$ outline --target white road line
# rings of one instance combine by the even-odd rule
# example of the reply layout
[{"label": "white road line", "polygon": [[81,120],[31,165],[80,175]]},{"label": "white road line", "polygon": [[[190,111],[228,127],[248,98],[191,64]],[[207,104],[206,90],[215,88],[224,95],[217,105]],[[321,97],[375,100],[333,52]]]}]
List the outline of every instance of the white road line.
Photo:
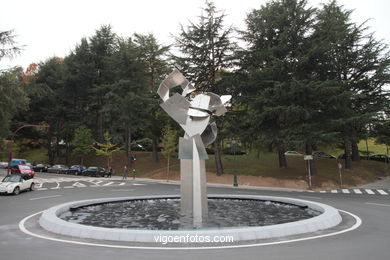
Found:
[{"label": "white road line", "polygon": [[372,195],[376,194],[370,189],[365,189],[365,190],[368,194]]},{"label": "white road line", "polygon": [[353,191],[357,194],[362,194],[362,191],[359,189],[353,189]]},{"label": "white road line", "polygon": [[383,204],[375,203],[365,202],[365,204],[373,205],[380,206],[390,207],[390,205],[388,204]]},{"label": "white road line", "polygon": [[331,190],[331,193],[337,193],[337,190]]},{"label": "white road line", "polygon": [[123,182],[118,185],[121,186],[122,186],[126,184],[127,183]]},{"label": "white road line", "polygon": [[342,192],[348,194],[351,192],[347,189],[342,189]]},{"label": "white road line", "polygon": [[350,215],[354,218],[356,223],[352,226],[346,229],[327,234],[320,235],[302,238],[280,241],[259,243],[240,245],[225,246],[195,247],[161,247],[135,246],[117,245],[98,243],[75,241],[62,239],[49,237],[44,235],[40,235],[32,232],[28,230],[25,226],[26,221],[31,218],[37,215],[42,213],[42,211],[31,215],[26,217],[19,222],[19,229],[24,233],[31,236],[52,241],[68,243],[69,244],[85,245],[90,246],[112,248],[151,250],[198,250],[223,249],[246,248],[265,246],[284,244],[295,242],[305,241],[319,238],[330,237],[348,232],[356,229],[362,224],[362,220],[357,216],[349,212],[339,209],[339,211],[343,212]]},{"label": "white road line", "polygon": [[326,191],[320,191],[320,193],[326,193]]},{"label": "white road line", "polygon": [[62,187],[66,189],[71,189],[76,187],[73,186],[65,186],[67,187]]},{"label": "white road line", "polygon": [[388,193],[383,190],[379,189],[376,191],[382,195],[390,195]]},{"label": "white road line", "polygon": [[82,183],[78,182],[76,182],[71,186],[78,187],[86,187],[86,185]]},{"label": "white road line", "polygon": [[138,186],[143,186],[147,184],[134,183],[131,185]]},{"label": "white road line", "polygon": [[62,196],[63,195],[52,195],[52,196],[39,197],[33,198],[28,199],[30,200],[37,200],[51,198]]},{"label": "white road line", "polygon": [[108,186],[116,182],[109,182],[102,185],[104,186]]},{"label": "white road line", "polygon": [[38,188],[35,190],[47,190],[47,188]]}]

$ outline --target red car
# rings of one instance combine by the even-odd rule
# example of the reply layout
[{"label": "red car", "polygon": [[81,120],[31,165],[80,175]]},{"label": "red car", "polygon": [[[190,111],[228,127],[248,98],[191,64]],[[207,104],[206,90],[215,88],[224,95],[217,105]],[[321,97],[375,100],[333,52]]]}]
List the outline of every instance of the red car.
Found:
[{"label": "red car", "polygon": [[34,177],[35,173],[31,167],[27,165],[16,165],[11,168],[11,173],[13,174],[17,174],[28,175],[32,178]]}]

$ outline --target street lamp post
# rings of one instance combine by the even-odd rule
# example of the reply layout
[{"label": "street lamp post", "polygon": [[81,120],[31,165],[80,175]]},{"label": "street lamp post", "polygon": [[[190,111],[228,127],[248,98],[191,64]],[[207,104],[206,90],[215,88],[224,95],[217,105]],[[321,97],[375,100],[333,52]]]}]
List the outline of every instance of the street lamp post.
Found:
[{"label": "street lamp post", "polygon": [[51,126],[47,124],[41,125],[26,124],[21,126],[14,131],[11,137],[11,147],[9,152],[8,161],[7,175],[11,174],[10,173],[10,165],[13,158],[13,148],[14,138],[17,132],[24,128],[29,127],[43,127],[47,129],[51,128],[49,127]]}]

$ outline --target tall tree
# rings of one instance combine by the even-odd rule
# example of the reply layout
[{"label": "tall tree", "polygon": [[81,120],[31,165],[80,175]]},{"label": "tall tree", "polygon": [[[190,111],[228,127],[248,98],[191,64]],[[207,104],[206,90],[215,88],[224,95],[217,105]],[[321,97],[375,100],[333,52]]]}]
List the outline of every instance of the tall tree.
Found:
[{"label": "tall tree", "polygon": [[29,99],[27,94],[26,89],[22,81],[23,74],[20,68],[17,68],[12,70],[6,71],[0,73],[0,137],[7,137],[9,133],[9,129],[12,118],[19,112],[28,110]]},{"label": "tall tree", "polygon": [[334,0],[325,5],[317,14],[317,22],[314,35],[315,40],[320,49],[317,62],[315,66],[316,76],[323,81],[327,81],[336,88],[336,92],[332,99],[332,105],[327,107],[326,112],[334,116],[333,125],[344,144],[345,150],[345,168],[352,169],[351,150],[354,150],[355,159],[358,159],[357,143],[362,133],[366,131],[367,124],[373,122],[377,113],[384,110],[388,97],[383,88],[390,81],[390,56],[385,44],[375,39],[373,33],[367,33],[368,29],[364,24],[358,25],[351,22],[351,10],[346,10]]},{"label": "tall tree", "polygon": [[96,34],[90,38],[90,48],[94,63],[95,75],[96,75],[93,88],[90,91],[91,97],[90,101],[91,103],[91,107],[95,113],[96,123],[96,138],[101,141],[103,140],[104,126],[104,116],[103,107],[105,103],[104,97],[109,91],[109,85],[114,81],[115,73],[115,68],[111,66],[112,56],[117,50],[117,37],[110,25],[104,25],[94,33]]},{"label": "tall tree", "polygon": [[[210,1],[206,1],[206,5],[202,10],[198,23],[191,23],[186,29],[181,25],[181,33],[175,37],[176,45],[181,55],[174,56],[175,63],[178,68],[189,80],[195,84],[195,88],[200,92],[205,91],[209,91],[218,94],[226,94],[226,90],[218,83],[222,70],[232,66],[232,54],[237,46],[232,42],[231,37],[233,31],[232,27],[225,28],[223,23],[225,15],[216,9],[214,3]],[[219,144],[219,138],[214,143],[215,158],[217,175],[223,174],[223,169]]]},{"label": "tall tree", "polygon": [[168,72],[168,67],[167,56],[170,46],[164,46],[158,43],[157,39],[155,38],[153,34],[143,35],[139,34],[135,34],[135,40],[134,40],[139,52],[139,58],[144,64],[146,71],[146,75],[147,85],[151,95],[155,97],[154,101],[152,105],[152,110],[147,121],[148,127],[147,126],[148,131],[147,135],[149,135],[152,141],[152,159],[155,163],[159,161],[158,152],[158,144],[162,134],[162,128],[165,123],[167,118],[164,112],[163,114],[159,105],[159,100],[156,93],[158,86]]},{"label": "tall tree", "polygon": [[319,86],[311,81],[310,69],[307,63],[309,59],[308,55],[311,47],[311,31],[313,23],[314,9],[306,7],[306,0],[282,0],[269,2],[257,10],[253,10],[246,18],[247,30],[242,33],[242,37],[248,47],[239,53],[240,59],[240,74],[245,78],[241,100],[248,105],[248,112],[253,122],[252,134],[261,139],[266,137],[268,143],[273,145],[277,148],[279,157],[279,168],[287,167],[285,152],[287,147],[293,144],[306,147],[306,153],[311,154],[312,145],[319,135],[322,128],[317,128],[317,132],[312,130],[318,126],[319,104]]}]

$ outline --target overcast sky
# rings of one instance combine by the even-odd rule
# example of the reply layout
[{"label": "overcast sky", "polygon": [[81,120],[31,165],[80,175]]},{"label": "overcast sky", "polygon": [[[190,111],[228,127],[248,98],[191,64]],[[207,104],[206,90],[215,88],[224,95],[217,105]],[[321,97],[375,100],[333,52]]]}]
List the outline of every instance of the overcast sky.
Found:
[{"label": "overcast sky", "polygon": [[[0,70],[16,65],[26,67],[32,63],[38,63],[54,56],[65,57],[79,43],[82,37],[91,37],[100,26],[110,24],[114,32],[121,36],[130,37],[134,32],[145,34],[150,32],[154,34],[161,44],[172,44],[171,34],[178,35],[180,24],[187,25],[189,20],[197,22],[197,17],[201,12],[200,8],[204,6],[205,0],[138,0],[134,1],[128,0],[40,0],[6,0],[1,3],[0,18],[0,31],[13,30],[17,36],[16,40],[19,45],[25,45],[24,50],[20,55],[12,60],[2,59],[0,63]],[[347,9],[354,9],[352,20],[359,24],[369,19],[368,24],[378,40],[383,39],[386,44],[390,44],[390,0],[338,0]],[[267,0],[214,0],[217,9],[224,10],[226,15],[225,24],[244,29],[244,21],[247,13],[254,9],[259,9]],[[308,0],[309,6],[317,7],[321,3],[326,3],[326,0]]]}]

